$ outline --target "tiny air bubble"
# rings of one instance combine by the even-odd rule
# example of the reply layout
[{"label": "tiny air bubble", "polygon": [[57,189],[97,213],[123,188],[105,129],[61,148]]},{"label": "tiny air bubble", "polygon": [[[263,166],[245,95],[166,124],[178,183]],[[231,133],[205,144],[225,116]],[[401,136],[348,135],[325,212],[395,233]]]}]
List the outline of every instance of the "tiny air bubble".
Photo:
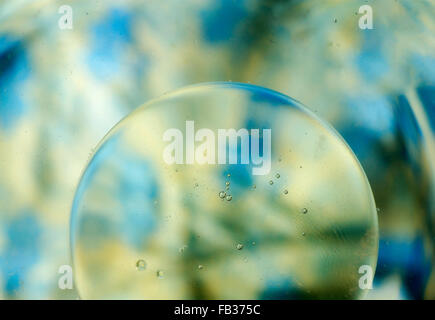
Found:
[{"label": "tiny air bubble", "polygon": [[136,264],[136,268],[138,271],[142,271],[146,269],[146,262],[142,259],[141,259],[137,261]]}]

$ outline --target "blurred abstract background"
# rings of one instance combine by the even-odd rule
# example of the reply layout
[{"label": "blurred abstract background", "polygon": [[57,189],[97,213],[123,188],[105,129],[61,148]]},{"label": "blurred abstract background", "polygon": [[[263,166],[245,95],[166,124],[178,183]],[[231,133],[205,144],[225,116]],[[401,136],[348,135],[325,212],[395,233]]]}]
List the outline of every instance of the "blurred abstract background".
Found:
[{"label": "blurred abstract background", "polygon": [[[144,102],[185,85],[214,81],[233,81],[257,84],[283,93],[300,101],[320,117],[332,124],[354,151],[368,176],[378,208],[380,238],[378,262],[373,288],[367,296],[374,299],[435,299],[435,139],[435,2],[431,0],[199,0],[95,1],[5,0],[0,3],[0,299],[76,299],[76,290],[59,290],[59,266],[70,264],[69,217],[74,194],[80,175],[97,143],[114,124]],[[366,4],[373,6],[374,30],[362,30],[358,28],[359,7]],[[58,27],[63,13],[58,10],[63,4],[72,7],[72,30]]]}]

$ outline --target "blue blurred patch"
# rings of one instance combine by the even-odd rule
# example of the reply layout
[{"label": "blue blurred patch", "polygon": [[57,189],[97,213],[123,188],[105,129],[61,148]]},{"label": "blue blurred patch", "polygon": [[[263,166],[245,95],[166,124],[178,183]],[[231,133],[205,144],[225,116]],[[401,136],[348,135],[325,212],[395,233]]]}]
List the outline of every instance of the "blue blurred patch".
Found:
[{"label": "blue blurred patch", "polygon": [[112,77],[120,73],[123,66],[121,58],[128,44],[132,42],[131,23],[132,19],[132,15],[130,12],[117,8],[112,8],[105,17],[92,28],[91,33],[91,50],[87,58],[87,62],[92,72],[98,77],[103,79]]},{"label": "blue blurred patch", "polygon": [[375,278],[381,279],[395,271],[402,275],[407,293],[413,299],[423,299],[424,293],[431,269],[431,262],[430,257],[426,255],[424,244],[424,240],[420,235],[412,239],[405,239],[390,237],[382,237],[379,242],[379,247],[378,264]]},{"label": "blue blurred patch", "polygon": [[379,182],[385,177],[385,173],[387,169],[391,164],[393,157],[390,153],[385,150],[378,135],[372,130],[362,127],[353,126],[349,124],[340,131],[340,133],[350,147],[361,164],[372,186],[378,185],[373,182]]},{"label": "blue blurred patch", "polygon": [[357,124],[367,129],[372,131],[375,135],[380,136],[391,133],[395,130],[394,114],[390,100],[387,97],[378,95],[369,96],[365,95],[361,95],[357,96],[349,96],[345,97],[344,104],[348,106],[347,111],[349,114],[350,118],[357,122]]},{"label": "blue blurred patch", "polygon": [[394,108],[396,117],[396,121],[398,126],[400,130],[401,137],[403,140],[406,147],[406,153],[410,162],[410,164],[413,170],[418,175],[422,174],[421,173],[420,161],[421,157],[421,142],[422,134],[421,129],[415,117],[411,107],[408,100],[405,95],[400,95],[397,99],[397,103]]},{"label": "blue blurred patch", "polygon": [[[241,164],[236,164],[234,165],[228,165],[223,167],[221,172],[222,180],[222,185],[225,185],[224,182],[229,180],[231,183],[231,189],[236,192],[245,192],[249,191],[251,186],[253,185],[252,168],[253,168],[252,164],[247,165]],[[240,159],[240,154],[238,151],[238,159]],[[228,172],[232,177],[227,177]]]},{"label": "blue blurred patch", "polygon": [[244,19],[247,14],[244,3],[244,0],[223,0],[216,2],[217,6],[211,10],[203,11],[200,16],[202,21],[202,29],[205,40],[211,43],[215,43],[224,42],[230,40],[234,34],[235,31],[240,22]]},{"label": "blue blurred patch", "polygon": [[385,74],[389,71],[389,65],[387,59],[381,50],[384,46],[383,45],[383,33],[379,30],[375,29],[368,32],[363,32],[363,38],[362,45],[360,53],[356,56],[356,64],[359,70],[365,79],[366,80],[375,82],[379,80]]},{"label": "blue blurred patch", "polygon": [[266,281],[265,287],[261,293],[259,299],[262,300],[297,300],[308,299],[309,295],[300,289],[291,279],[287,278],[273,278]]},{"label": "blue blurred patch", "polygon": [[345,140],[349,145],[359,160],[363,161],[376,151],[375,145],[378,144],[378,137],[373,131],[368,129],[364,127],[357,127],[350,125],[339,131]]},{"label": "blue blurred patch", "polygon": [[416,72],[416,73],[420,79],[420,81],[430,83],[432,84],[435,83],[435,58],[428,56],[423,56],[415,54],[414,54],[411,59],[411,64]]},{"label": "blue blurred patch", "polygon": [[4,290],[9,297],[15,296],[28,272],[31,267],[38,262],[40,242],[41,228],[36,218],[37,214],[24,211],[11,220],[3,227],[6,235],[6,244],[3,251],[0,255],[0,267],[4,280]]},{"label": "blue blurred patch", "polygon": [[26,49],[23,43],[17,39],[7,35],[1,35],[0,38],[0,119],[0,127],[6,130],[11,129],[19,118],[26,111],[24,100],[22,94],[23,90],[22,86],[24,82],[28,77],[30,73],[30,65]]},{"label": "blue blurred patch", "polygon": [[[428,120],[433,132],[435,132],[435,86],[426,85],[424,86],[420,86],[417,90],[418,96],[419,96],[422,103],[422,105],[427,115]],[[435,71],[434,69],[434,73],[435,75]]]}]

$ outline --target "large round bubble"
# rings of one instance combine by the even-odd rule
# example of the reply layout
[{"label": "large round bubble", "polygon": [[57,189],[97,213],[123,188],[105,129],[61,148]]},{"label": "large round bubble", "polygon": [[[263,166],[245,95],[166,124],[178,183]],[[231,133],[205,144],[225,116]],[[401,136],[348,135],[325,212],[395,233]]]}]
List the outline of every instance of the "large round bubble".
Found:
[{"label": "large round bubble", "polygon": [[270,90],[252,85],[235,83],[210,83],[185,88],[145,104],[115,126],[100,143],[83,174],[74,199],[71,222],[71,240],[76,285],[83,299],[290,299],[313,298],[360,298],[367,289],[376,266],[378,243],[378,232],[376,208],[368,181],[357,159],[343,140],[332,128],[291,98]]}]

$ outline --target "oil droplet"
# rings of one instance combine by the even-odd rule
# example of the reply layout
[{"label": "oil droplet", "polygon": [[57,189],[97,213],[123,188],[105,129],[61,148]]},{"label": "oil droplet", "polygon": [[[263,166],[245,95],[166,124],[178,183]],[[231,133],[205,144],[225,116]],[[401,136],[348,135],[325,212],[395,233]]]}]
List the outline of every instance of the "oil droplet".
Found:
[{"label": "oil droplet", "polygon": [[158,278],[163,279],[164,277],[164,272],[162,270],[158,270],[156,274]]},{"label": "oil droplet", "polygon": [[379,214],[380,211],[380,208],[376,208],[376,210]]},{"label": "oil droplet", "polygon": [[334,23],[337,23],[338,21],[338,19],[336,17],[334,20]]},{"label": "oil droplet", "polygon": [[205,267],[202,265],[198,265],[198,269],[201,270]]},{"label": "oil droplet", "polygon": [[189,246],[185,245],[182,245],[184,246],[180,247],[178,251],[180,252],[178,253],[183,253],[187,248]]},{"label": "oil droplet", "polygon": [[232,196],[231,195],[227,195],[226,198],[227,201],[231,201],[232,200]]},{"label": "oil droplet", "polygon": [[229,187],[230,183],[228,180],[225,184],[226,184],[227,187],[228,185]]},{"label": "oil droplet", "polygon": [[256,185],[254,185],[253,184],[252,189],[256,189]]},{"label": "oil droplet", "polygon": [[225,191],[221,191],[219,194],[219,196],[221,199],[225,198],[226,194],[226,192]]},{"label": "oil droplet", "polygon": [[196,188],[200,185],[197,183],[195,183],[194,186]]},{"label": "oil droplet", "polygon": [[280,174],[278,173],[276,173],[275,177],[277,178],[275,179],[279,179],[280,178]]},{"label": "oil droplet", "polygon": [[142,271],[146,269],[146,264],[145,260],[141,259],[139,259],[136,263],[136,268],[138,271]]},{"label": "oil droplet", "polygon": [[286,189],[282,191],[284,192],[283,193],[286,195],[288,194],[288,190]]},{"label": "oil droplet", "polygon": [[256,242],[252,242],[252,245],[255,246],[256,244]]},{"label": "oil droplet", "polygon": [[238,250],[242,250],[244,246],[242,245],[244,244],[240,244],[240,243],[236,245],[236,249]]},{"label": "oil droplet", "polygon": [[227,177],[231,177],[231,174],[227,174]]},{"label": "oil droplet", "polygon": [[304,214],[306,214],[308,212],[307,208],[304,208],[300,211]]},{"label": "oil droplet", "polygon": [[273,185],[273,181],[271,179],[269,182],[270,185]]},{"label": "oil droplet", "polygon": [[304,231],[302,234],[302,236],[305,236],[306,235]]},{"label": "oil droplet", "polygon": [[[87,192],[74,199],[72,242],[75,264],[83,267],[77,285],[83,299],[105,299],[119,295],[119,283],[128,296],[137,299],[152,295],[165,300],[175,296],[181,299],[258,297],[259,291],[249,286],[230,291],[232,277],[220,277],[230,272],[239,278],[246,277],[246,282],[254,282],[263,275],[265,283],[258,284],[260,289],[291,290],[292,284],[281,280],[290,279],[303,282],[302,291],[312,288],[314,297],[324,298],[331,297],[331,292],[322,290],[331,283],[339,283],[332,295],[340,297],[358,298],[361,292],[353,272],[362,264],[375,267],[378,231],[373,197],[364,173],[348,147],[330,128],[326,127],[289,98],[254,86],[222,84],[218,89],[208,85],[158,99],[158,104],[151,104],[132,115],[124,125],[111,130],[110,147],[96,152],[104,152],[104,161],[99,164],[91,161],[89,168],[95,167],[95,172],[84,171],[91,179],[83,179],[78,188]],[[162,160],[160,153],[154,158],[154,148],[144,148],[152,135],[161,137],[168,128],[180,128],[186,139],[183,123],[192,126],[184,120],[195,121],[197,130],[201,128],[228,128],[228,117],[215,117],[216,114],[230,114],[233,109],[244,110],[231,116],[232,128],[252,127],[260,135],[254,142],[262,143],[266,136],[265,123],[276,139],[271,141],[270,158],[273,162],[269,174],[261,176],[253,175],[253,164],[232,167],[229,163],[220,166],[175,164],[171,167]],[[126,225],[131,220],[124,210],[114,210],[114,207],[131,209],[132,193],[140,196],[140,215],[150,211],[145,204],[149,203],[157,222],[145,220],[138,224]],[[131,192],[121,194],[116,191],[126,183],[124,173],[126,167],[135,167],[139,163],[146,163],[146,175],[142,174],[138,183],[133,183]],[[138,245],[139,250],[129,258],[121,260],[134,275],[130,278],[117,271],[119,255],[127,256],[137,248],[127,241],[136,230],[144,239]],[[317,255],[305,255],[316,249],[328,263],[328,267],[339,265],[342,272],[331,273],[329,277],[318,277],[318,267],[322,262]],[[149,186],[157,183],[165,186],[172,183],[175,178],[179,180],[172,190],[177,198],[168,205],[167,193],[149,192]],[[109,247],[115,244],[119,254],[94,254],[90,243],[97,238],[101,241],[101,247]],[[85,226],[96,214],[113,232],[108,233]],[[317,179],[325,164],[329,164],[332,156],[334,164],[342,171]],[[293,250],[294,259],[285,259],[291,242],[307,246],[300,250]],[[214,251],[225,258],[212,265],[203,257]],[[351,237],[342,237],[348,230],[350,223],[361,231]],[[144,259],[147,264],[146,271],[136,271],[137,259]],[[186,285],[177,285],[174,272],[169,267],[180,272]],[[318,153],[318,137],[325,137],[325,153]],[[197,280],[204,280],[205,290],[190,290]],[[329,223],[324,223],[320,217],[316,207],[329,209],[323,214]],[[287,184],[292,185],[292,196],[282,194]],[[235,192],[237,201],[227,203],[226,196]],[[146,284],[148,275],[155,285],[166,284],[158,288]],[[316,278],[316,289],[303,280]],[[98,182],[102,179],[113,188],[101,188]],[[96,195],[114,201],[100,201],[95,207]],[[261,195],[261,207],[250,198]],[[188,242],[189,246],[182,255],[177,250]],[[99,277],[94,277],[93,265],[99,265]],[[251,245],[253,237],[262,242],[259,247]],[[330,234],[335,235],[333,246],[325,237]],[[297,162],[307,163],[307,170],[299,169]],[[221,278],[221,285],[212,282],[215,274]],[[163,269],[164,279],[158,279],[155,273]],[[299,183],[296,194],[290,178]],[[167,117],[175,108],[179,117]],[[154,250],[152,261],[147,251],[145,247]],[[305,205],[309,206],[309,215],[301,212]],[[287,232],[284,227],[290,225],[296,232]],[[241,251],[235,249],[238,242],[245,246]],[[225,181],[230,181],[230,190],[225,190]],[[207,263],[203,270],[198,270],[198,264]],[[153,206],[153,200],[158,200],[158,211]],[[347,201],[337,202],[345,193]],[[166,215],[172,215],[168,223],[163,220]],[[165,126],[152,126],[157,122],[164,122]],[[258,182],[258,190],[248,191]],[[227,193],[223,199],[218,196],[221,191]],[[165,147],[158,139],[158,150]],[[276,164],[277,156],[282,156],[282,162]],[[135,278],[144,277],[142,285]],[[276,179],[275,175],[282,172],[284,176]],[[194,184],[200,182],[200,188],[194,189]],[[249,260],[247,264],[242,261],[245,255]],[[302,266],[313,265],[301,272]],[[333,14],[326,18],[330,21],[335,18]],[[355,254],[348,254],[351,247]],[[174,235],[168,239],[168,231]],[[176,167],[180,173],[173,174]],[[292,123],[287,128],[283,123]],[[303,259],[303,264],[294,263]],[[265,99],[256,99],[260,95]]]}]

